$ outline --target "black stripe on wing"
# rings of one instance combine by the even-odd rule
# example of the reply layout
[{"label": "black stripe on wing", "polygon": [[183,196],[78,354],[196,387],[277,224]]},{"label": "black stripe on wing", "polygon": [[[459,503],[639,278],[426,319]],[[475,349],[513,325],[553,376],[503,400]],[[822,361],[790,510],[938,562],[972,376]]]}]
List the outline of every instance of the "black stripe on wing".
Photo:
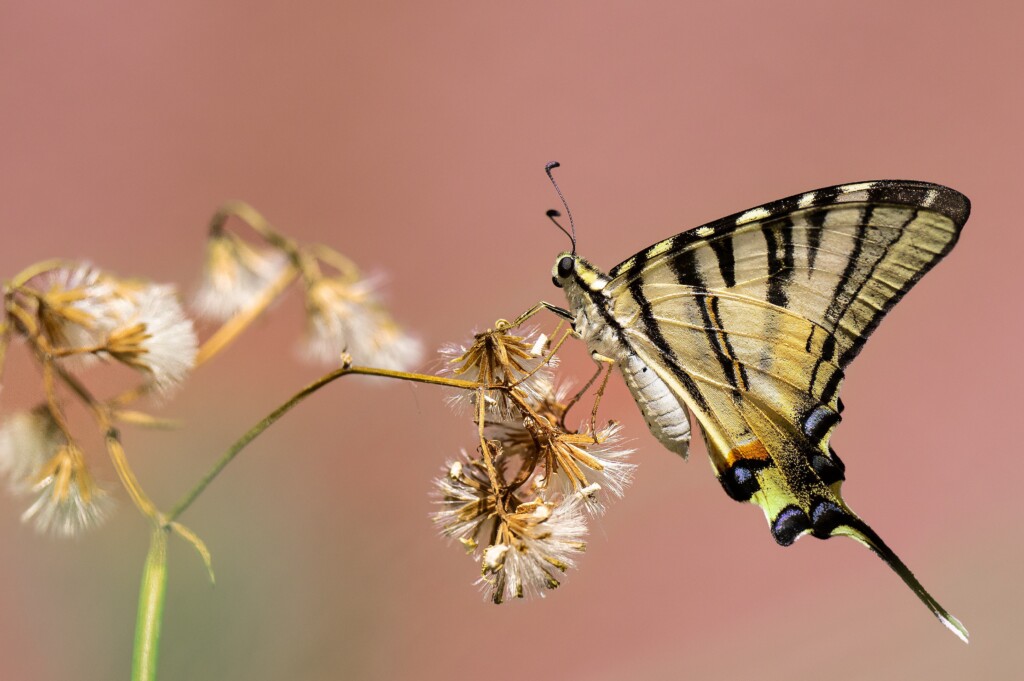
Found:
[{"label": "black stripe on wing", "polygon": [[[823,359],[831,361],[836,354],[841,367],[849,364],[890,309],[953,247],[970,210],[969,200],[957,191],[938,185],[920,182],[887,180],[843,185],[806,192],[717,220],[654,245],[612,269],[610,290],[627,283],[631,291],[639,289],[645,269],[668,264],[679,283],[704,293],[731,290],[792,310],[823,326],[830,335],[823,348]],[[732,353],[715,342],[720,361],[733,363]],[[731,367],[727,372],[734,387],[743,381],[738,375],[742,367]],[[825,388],[826,402],[838,388],[838,376]],[[742,256],[743,277],[738,276]]]},{"label": "black stripe on wing", "polygon": [[[672,251],[697,242],[710,242],[727,236],[752,220],[744,220],[745,216],[764,215],[756,219],[762,221],[787,215],[799,210],[833,205],[848,200],[856,200],[857,195],[870,191],[872,202],[901,206],[925,206],[930,192],[936,192],[926,208],[949,218],[959,230],[969,217],[971,207],[969,199],[958,191],[938,184],[909,180],[879,180],[838,185],[801,193],[730,215],[681,233],[673,237]],[[613,279],[631,270],[638,271],[643,268],[639,255],[613,267],[608,275]],[[646,253],[657,247],[660,242],[641,252]]]}]

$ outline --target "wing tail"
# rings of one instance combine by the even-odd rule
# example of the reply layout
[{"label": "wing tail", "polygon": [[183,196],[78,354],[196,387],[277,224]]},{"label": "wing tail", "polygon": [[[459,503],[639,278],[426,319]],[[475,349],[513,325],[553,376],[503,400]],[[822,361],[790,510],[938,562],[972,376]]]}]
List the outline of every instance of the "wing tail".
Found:
[{"label": "wing tail", "polygon": [[[843,534],[868,547],[886,563],[936,616],[940,621],[964,642],[968,641],[968,633],[964,626],[932,597],[911,571],[878,534],[848,507],[842,497],[843,465],[828,444],[831,427],[797,429],[768,407],[767,403],[750,396],[748,407],[743,410],[743,419],[767,456],[765,465],[755,468],[758,490],[748,497],[765,511],[774,539],[782,546],[790,545],[800,536],[808,533],[822,540]],[[725,460],[735,459],[738,455],[748,468],[757,461],[752,447],[734,449]],[[820,420],[834,425],[834,421],[823,418],[804,421],[813,425]],[[731,478],[719,474],[723,484]],[[735,463],[727,470],[736,471]],[[806,430],[816,433],[813,437]]]},{"label": "wing tail", "polygon": [[902,560],[890,549],[877,533],[858,517],[833,529],[830,536],[843,535],[848,536],[869,548],[889,566],[948,629],[964,642],[968,642],[968,632],[961,622],[944,608],[924,587]]}]

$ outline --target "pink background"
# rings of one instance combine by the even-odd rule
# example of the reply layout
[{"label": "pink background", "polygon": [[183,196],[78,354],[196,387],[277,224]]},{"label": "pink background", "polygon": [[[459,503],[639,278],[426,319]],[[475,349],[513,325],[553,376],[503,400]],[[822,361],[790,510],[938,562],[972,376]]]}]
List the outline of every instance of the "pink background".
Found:
[{"label": "pink background", "polygon": [[[949,184],[970,196],[975,209],[958,248],[889,316],[847,376],[844,421],[833,442],[848,466],[847,498],[973,634],[967,647],[947,632],[880,561],[852,542],[805,539],[786,551],[775,545],[758,510],[729,501],[709,471],[701,444],[686,465],[651,439],[619,379],[614,380],[603,415],[624,421],[642,463],[633,487],[596,528],[581,568],[545,600],[494,607],[471,586],[478,567],[434,536],[428,491],[444,460],[473,443],[470,423],[449,413],[437,388],[351,382],[334,385],[292,414],[248,450],[182,519],[209,542],[219,579],[213,589],[187,546],[173,542],[161,672],[164,679],[626,679],[1009,679],[1021,666],[1020,358],[1021,322],[1021,9],[1009,2],[724,3],[495,3],[5,2],[0,10],[0,272],[5,277],[44,257],[88,258],[115,271],[195,287],[206,222],[220,200],[242,197],[294,238],[332,243],[370,271],[387,272],[394,313],[434,348],[559,293],[549,285],[550,264],[567,242],[542,216],[557,200],[541,170],[553,158],[577,219],[581,252],[605,268],[670,234],[783,195],[847,181],[903,176]],[[22,501],[0,496],[0,675],[8,679],[127,678],[138,584],[147,538],[145,524],[123,496],[109,524],[75,542],[42,537],[18,522]],[[125,430],[128,450],[144,486],[168,508],[241,431],[320,372],[295,358],[302,311],[294,295],[228,353],[196,374],[185,391],[160,413],[188,420],[188,429],[172,434]],[[5,378],[4,409],[35,400],[35,375],[18,351]],[[577,347],[566,367],[583,377],[590,364]],[[90,454],[105,480],[114,475],[95,446]]]}]

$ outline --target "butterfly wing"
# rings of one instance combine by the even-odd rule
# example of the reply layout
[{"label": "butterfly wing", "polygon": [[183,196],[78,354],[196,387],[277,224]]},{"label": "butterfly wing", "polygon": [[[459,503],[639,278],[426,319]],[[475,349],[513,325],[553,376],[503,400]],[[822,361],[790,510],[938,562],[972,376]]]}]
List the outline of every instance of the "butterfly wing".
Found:
[{"label": "butterfly wing", "polygon": [[695,414],[702,427],[712,464],[727,493],[736,500],[753,502],[764,510],[777,543],[788,545],[807,532],[820,538],[849,535],[879,554],[945,624],[966,640],[966,630],[926,592],[894,552],[841,499],[844,466],[828,444],[841,410],[838,394],[844,371],[884,316],[907,291],[952,248],[969,213],[968,199],[948,188],[919,182],[881,181],[835,187],[798,195],[711,223],[657,244],[613,269],[605,291],[611,303],[611,313],[631,348]]}]

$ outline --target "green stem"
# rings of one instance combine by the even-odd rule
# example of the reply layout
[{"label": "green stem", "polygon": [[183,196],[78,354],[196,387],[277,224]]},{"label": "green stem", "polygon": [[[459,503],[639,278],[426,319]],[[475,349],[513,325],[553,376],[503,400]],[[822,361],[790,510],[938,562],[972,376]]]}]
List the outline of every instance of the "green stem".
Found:
[{"label": "green stem", "polygon": [[162,527],[153,527],[149,550],[147,555],[141,582],[137,620],[134,644],[131,681],[153,681],[156,677],[161,625],[167,585],[167,530]]},{"label": "green stem", "polygon": [[174,507],[166,517],[167,524],[174,521],[191,505],[217,476],[247,445],[308,396],[340,377],[351,374],[370,375],[422,383],[440,385],[465,389],[477,389],[481,386],[475,382],[423,374],[418,374],[366,367],[358,367],[352,366],[329,373],[301,390],[257,423],[231,446],[192,490],[187,493]]},{"label": "green stem", "polygon": [[[194,488],[187,493],[153,531],[142,579],[133,656],[132,681],[153,681],[156,677],[161,625],[167,580],[167,536],[169,529],[176,527],[174,521],[193,503],[224,468],[253,440],[308,396],[340,377],[351,374],[369,375],[421,383],[476,390],[482,387],[475,382],[423,374],[417,374],[365,367],[346,367],[325,375],[301,390],[257,423],[229,448]],[[200,551],[208,563],[208,554],[202,546]]]}]

